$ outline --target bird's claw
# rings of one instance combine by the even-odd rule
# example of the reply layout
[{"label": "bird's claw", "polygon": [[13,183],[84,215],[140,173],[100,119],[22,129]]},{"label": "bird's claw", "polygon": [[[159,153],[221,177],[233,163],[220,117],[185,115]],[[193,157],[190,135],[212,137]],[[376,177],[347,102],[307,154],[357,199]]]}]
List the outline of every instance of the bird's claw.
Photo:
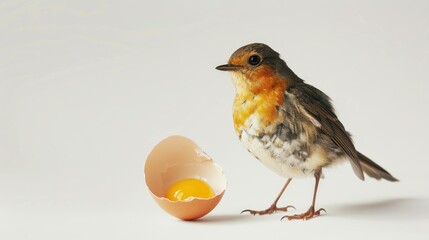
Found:
[{"label": "bird's claw", "polygon": [[285,217],[286,218],[289,220],[298,220],[296,219],[308,220],[315,217],[320,216],[322,210],[323,211],[326,213],[326,210],[323,208],[318,209],[320,210],[315,211],[313,206],[311,206],[307,211],[307,212],[301,214],[291,215],[286,215],[281,218],[282,221]]},{"label": "bird's claw", "polygon": [[284,212],[288,211],[289,208],[291,208],[295,209],[295,207],[290,205],[285,207],[282,207],[280,208],[275,205],[272,205],[267,209],[259,211],[247,209],[242,211],[240,214],[247,212],[251,214],[252,215],[261,215],[272,214],[276,212]]}]

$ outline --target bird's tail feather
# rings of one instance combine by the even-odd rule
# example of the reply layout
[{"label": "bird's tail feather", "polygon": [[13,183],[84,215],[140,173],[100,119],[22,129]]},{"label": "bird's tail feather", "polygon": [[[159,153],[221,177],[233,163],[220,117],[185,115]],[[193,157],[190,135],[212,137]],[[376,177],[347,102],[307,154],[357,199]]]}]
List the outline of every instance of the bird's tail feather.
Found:
[{"label": "bird's tail feather", "polygon": [[390,181],[399,181],[388,172],[380,166],[374,162],[364,155],[359,152],[358,153],[358,157],[363,171],[369,176],[378,180],[382,179],[382,178],[387,180]]}]

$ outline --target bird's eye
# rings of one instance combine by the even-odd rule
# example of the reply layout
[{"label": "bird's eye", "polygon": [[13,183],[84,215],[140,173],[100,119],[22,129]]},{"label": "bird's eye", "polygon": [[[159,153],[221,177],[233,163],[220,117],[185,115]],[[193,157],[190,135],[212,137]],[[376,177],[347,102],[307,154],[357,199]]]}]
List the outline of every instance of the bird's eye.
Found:
[{"label": "bird's eye", "polygon": [[248,60],[249,64],[254,66],[258,65],[261,61],[261,58],[257,55],[253,55],[251,56],[250,56]]}]

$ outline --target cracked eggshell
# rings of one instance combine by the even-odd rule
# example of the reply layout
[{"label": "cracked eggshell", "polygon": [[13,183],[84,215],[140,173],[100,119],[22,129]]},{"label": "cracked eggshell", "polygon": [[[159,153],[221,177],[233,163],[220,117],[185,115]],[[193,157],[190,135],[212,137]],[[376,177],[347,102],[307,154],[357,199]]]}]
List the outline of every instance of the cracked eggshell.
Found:
[{"label": "cracked eggshell", "polygon": [[[222,198],[226,188],[226,178],[221,168],[203,151],[191,140],[181,136],[172,136],[165,139],[155,146],[149,155],[146,161],[144,170],[146,183],[154,199],[160,207],[170,214],[178,218],[185,220],[193,220],[201,217],[213,210]],[[214,191],[215,196],[209,199],[191,198],[181,201],[172,201],[164,197],[167,190],[173,183],[186,178],[196,178],[207,182]]]}]

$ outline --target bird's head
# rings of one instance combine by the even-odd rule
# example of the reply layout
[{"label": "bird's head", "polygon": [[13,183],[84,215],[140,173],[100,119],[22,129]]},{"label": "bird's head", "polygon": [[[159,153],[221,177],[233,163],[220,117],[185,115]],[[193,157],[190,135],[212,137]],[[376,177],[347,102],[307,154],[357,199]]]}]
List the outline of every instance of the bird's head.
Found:
[{"label": "bird's head", "polygon": [[233,82],[238,92],[249,91],[255,93],[268,88],[280,80],[287,81],[286,77],[284,73],[289,69],[284,61],[280,58],[279,54],[267,45],[260,43],[254,43],[242,47],[236,50],[231,56],[227,64],[216,67],[217,70],[225,71],[229,71],[232,75]]}]

